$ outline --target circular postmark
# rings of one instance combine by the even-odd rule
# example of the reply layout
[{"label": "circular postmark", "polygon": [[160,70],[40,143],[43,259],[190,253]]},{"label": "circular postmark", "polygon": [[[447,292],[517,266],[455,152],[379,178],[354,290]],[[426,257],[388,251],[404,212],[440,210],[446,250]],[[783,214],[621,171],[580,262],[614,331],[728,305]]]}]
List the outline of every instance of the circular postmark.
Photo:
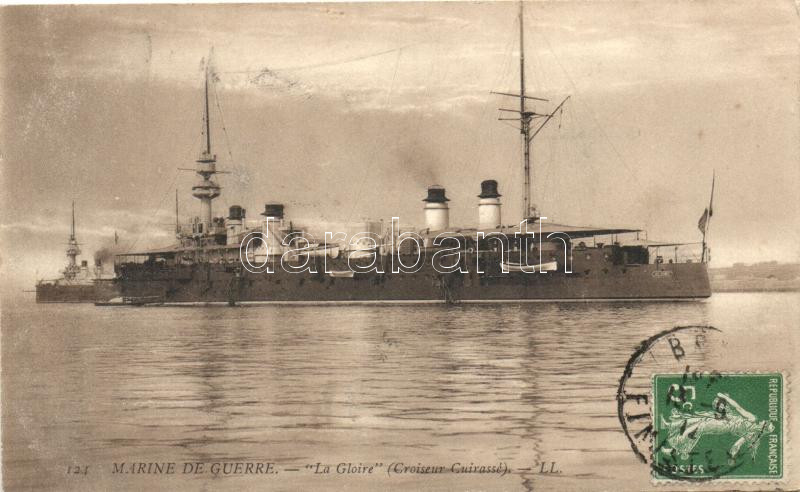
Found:
[{"label": "circular postmark", "polygon": [[698,482],[742,475],[756,460],[759,444],[775,431],[775,424],[746,409],[754,407],[745,394],[735,391],[744,384],[753,386],[752,382],[742,382],[739,374],[723,374],[714,369],[712,349],[724,343],[721,331],[711,326],[678,326],[664,331],[641,342],[629,359],[619,383],[617,394],[618,420],[638,460],[649,465],[655,480],[678,480]]}]

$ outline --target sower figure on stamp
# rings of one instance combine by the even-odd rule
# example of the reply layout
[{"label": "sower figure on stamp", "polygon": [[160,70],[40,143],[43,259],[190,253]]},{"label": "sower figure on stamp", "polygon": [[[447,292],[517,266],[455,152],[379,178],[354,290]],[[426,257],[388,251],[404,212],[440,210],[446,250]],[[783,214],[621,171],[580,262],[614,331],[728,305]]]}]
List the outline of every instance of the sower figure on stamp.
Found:
[{"label": "sower figure on stamp", "polygon": [[673,409],[668,421],[661,417],[661,427],[667,429],[668,437],[666,441],[673,449],[664,448],[669,454],[674,449],[682,459],[688,459],[691,452],[704,435],[719,435],[730,434],[738,438],[728,452],[730,459],[735,459],[744,443],[750,449],[754,460],[760,440],[763,435],[774,431],[774,425],[767,421],[758,421],[757,417],[745,409],[728,395],[723,393],[718,393],[713,403],[714,411],[691,411],[691,403],[685,403],[690,408],[688,412]]}]

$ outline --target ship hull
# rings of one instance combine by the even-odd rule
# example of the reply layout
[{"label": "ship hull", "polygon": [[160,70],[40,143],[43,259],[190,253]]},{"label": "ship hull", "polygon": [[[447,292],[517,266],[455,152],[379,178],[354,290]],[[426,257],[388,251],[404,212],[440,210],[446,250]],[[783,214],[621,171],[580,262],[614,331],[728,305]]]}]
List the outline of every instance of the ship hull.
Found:
[{"label": "ship hull", "polygon": [[117,295],[117,289],[113,279],[98,279],[89,284],[63,284],[43,282],[36,285],[36,303],[91,303],[109,300]]},{"label": "ship hull", "polygon": [[429,267],[414,273],[357,273],[351,278],[336,277],[321,271],[317,273],[290,273],[280,270],[273,273],[252,273],[230,265],[218,264],[201,264],[170,271],[126,271],[118,280],[121,295],[134,298],[156,297],[165,303],[221,303],[304,302],[308,303],[331,302],[491,302],[514,301],[612,301],[689,300],[704,299],[711,295],[706,265],[701,263],[682,264],[651,264],[607,267],[602,269],[568,273],[563,272],[531,273],[522,272],[483,274],[473,272],[442,274]]},{"label": "ship hull", "polygon": [[94,302],[96,297],[95,290],[93,285],[69,285],[47,284],[40,284],[36,286],[36,303],[83,303]]}]

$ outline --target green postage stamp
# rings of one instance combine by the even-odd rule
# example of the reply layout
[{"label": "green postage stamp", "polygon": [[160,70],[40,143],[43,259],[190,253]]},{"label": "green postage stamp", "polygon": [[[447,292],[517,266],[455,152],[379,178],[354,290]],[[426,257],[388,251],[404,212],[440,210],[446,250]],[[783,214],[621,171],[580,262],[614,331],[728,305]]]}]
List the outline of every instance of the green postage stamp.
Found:
[{"label": "green postage stamp", "polygon": [[655,425],[653,444],[653,472],[655,480],[686,479],[768,479],[777,480],[783,478],[784,382],[782,374],[728,374],[712,372],[700,374],[666,374],[653,376],[653,421]]}]

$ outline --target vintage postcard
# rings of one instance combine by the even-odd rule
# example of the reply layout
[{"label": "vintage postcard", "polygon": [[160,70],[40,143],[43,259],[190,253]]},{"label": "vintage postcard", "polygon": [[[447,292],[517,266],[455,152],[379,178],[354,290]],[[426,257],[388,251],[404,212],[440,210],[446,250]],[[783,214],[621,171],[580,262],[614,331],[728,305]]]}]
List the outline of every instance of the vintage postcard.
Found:
[{"label": "vintage postcard", "polygon": [[800,486],[797,349],[800,324],[800,8],[795,1],[532,1],[11,5],[0,6],[0,297],[3,490],[395,490],[568,491],[797,490]]}]

